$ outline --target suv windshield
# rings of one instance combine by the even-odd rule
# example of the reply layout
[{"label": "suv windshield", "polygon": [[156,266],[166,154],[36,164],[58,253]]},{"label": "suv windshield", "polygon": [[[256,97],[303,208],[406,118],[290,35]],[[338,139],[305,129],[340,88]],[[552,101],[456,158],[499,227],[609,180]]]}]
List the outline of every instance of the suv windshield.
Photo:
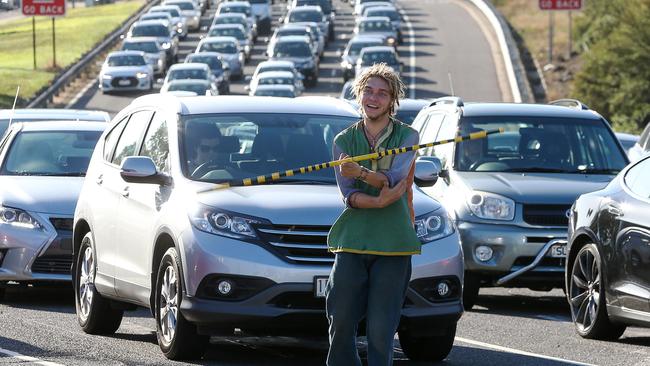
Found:
[{"label": "suv windshield", "polygon": [[169,32],[168,28],[163,25],[147,25],[145,26],[137,26],[133,28],[132,33],[133,37],[169,37]]},{"label": "suv windshield", "polygon": [[187,91],[194,92],[198,95],[205,95],[206,91],[207,90],[205,85],[193,83],[175,83],[170,85],[169,84],[168,91]]},{"label": "suv windshield", "polygon": [[171,70],[169,76],[169,80],[190,79],[196,79],[203,80],[207,79],[207,75],[205,70],[197,69],[179,69],[177,70]]},{"label": "suv windshield", "polygon": [[259,85],[293,85],[294,81],[290,78],[284,77],[261,77],[258,82]]},{"label": "suv windshield", "polygon": [[312,57],[312,52],[308,43],[304,42],[283,42],[281,43],[277,43],[275,47],[274,54],[275,57]]},{"label": "suv windshield", "polygon": [[[185,147],[182,156],[183,170],[188,178],[203,181],[220,182],[269,174],[274,172],[303,167],[332,160],[332,147],[334,136],[354,122],[354,118],[325,115],[278,113],[270,114],[242,113],[240,114],[222,114],[190,116],[184,118],[181,146]],[[333,169],[325,169],[281,180],[288,181],[315,181],[336,184]],[[205,138],[213,135],[214,139]]]},{"label": "suv windshield", "polygon": [[315,22],[317,23],[322,22],[322,14],[316,10],[312,11],[311,10],[307,11],[294,11],[290,13],[289,20],[290,23],[305,22]]},{"label": "suv windshield", "polygon": [[362,65],[372,65],[376,63],[381,63],[383,62],[390,65],[398,64],[394,53],[390,52],[365,52],[362,57]]},{"label": "suv windshield", "polygon": [[220,13],[236,13],[245,14],[248,18],[251,14],[250,8],[243,6],[226,6],[221,9]]},{"label": "suv windshield", "polygon": [[84,176],[97,141],[102,133],[101,131],[41,131],[37,132],[22,132],[13,141],[0,174],[7,175],[36,175],[59,176]]},{"label": "suv windshield", "polygon": [[228,54],[233,54],[237,53],[237,46],[230,42],[208,42],[201,45],[200,51],[209,51]]},{"label": "suv windshield", "polygon": [[389,31],[393,30],[391,23],[388,21],[364,21],[359,24],[359,28],[360,32],[372,32]]},{"label": "suv windshield", "polygon": [[196,10],[191,2],[173,2],[175,3],[170,3],[170,5],[174,5],[178,6],[182,10]]},{"label": "suv windshield", "polygon": [[459,134],[465,134],[504,127],[505,133],[490,135],[485,139],[472,140],[458,143],[455,150],[454,168],[459,171],[535,172],[615,174],[625,167],[627,162],[613,135],[602,122],[592,120],[531,117],[466,117],[461,120]]},{"label": "suv windshield", "polygon": [[246,35],[241,29],[237,28],[215,28],[210,31],[209,34],[210,37],[215,36],[231,36],[236,38],[239,40],[244,40],[248,37]]}]

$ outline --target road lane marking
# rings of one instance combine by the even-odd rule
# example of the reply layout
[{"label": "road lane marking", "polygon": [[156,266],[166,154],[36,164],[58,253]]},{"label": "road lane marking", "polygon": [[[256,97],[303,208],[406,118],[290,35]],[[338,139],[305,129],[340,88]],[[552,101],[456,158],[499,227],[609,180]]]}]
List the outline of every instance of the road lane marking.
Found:
[{"label": "road lane marking", "polygon": [[562,362],[574,365],[585,366],[597,366],[594,364],[584,363],[545,355],[533,353],[506,347],[491,344],[473,340],[460,337],[455,337],[455,341],[468,344],[473,345],[480,347],[516,354],[533,357],[540,358],[553,361]]},{"label": "road lane marking", "polygon": [[23,355],[0,347],[0,353],[18,360],[28,362],[34,363],[38,365],[47,366],[65,366],[65,365],[53,362],[43,361],[37,358],[32,357]]},{"label": "road lane marking", "polygon": [[72,100],[67,104],[65,108],[69,109],[80,100],[91,87],[93,87],[96,82],[98,83],[99,82],[95,79],[94,79],[88,83],[82,90],[78,92]]},{"label": "road lane marking", "polygon": [[408,89],[408,94],[409,98],[414,99],[416,98],[416,81],[415,77],[416,67],[415,44],[415,36],[413,28],[408,16],[400,6],[399,11],[401,15],[408,30],[409,44],[409,65],[410,71]]}]

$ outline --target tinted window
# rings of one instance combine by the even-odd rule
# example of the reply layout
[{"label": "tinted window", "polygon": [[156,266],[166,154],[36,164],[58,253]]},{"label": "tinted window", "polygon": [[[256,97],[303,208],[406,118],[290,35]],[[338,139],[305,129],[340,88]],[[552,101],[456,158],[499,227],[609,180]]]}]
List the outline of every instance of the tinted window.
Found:
[{"label": "tinted window", "polygon": [[304,42],[284,42],[280,43],[277,43],[274,50],[274,57],[311,57],[312,53],[311,49],[308,43]]},{"label": "tinted window", "polygon": [[182,10],[193,10],[195,9],[192,3],[188,2],[176,2],[169,5],[174,5],[178,6]]},{"label": "tinted window", "polygon": [[190,83],[184,84],[186,83],[176,83],[169,85],[168,90],[169,91],[188,91],[196,93],[198,95],[204,95],[206,94],[207,86],[202,84]]},{"label": "tinted window", "polygon": [[205,70],[197,69],[179,69],[170,71],[169,76],[169,80],[188,79],[196,79],[203,80],[207,79],[207,74]]},{"label": "tinted window", "polygon": [[202,56],[199,54],[189,55],[188,58],[189,62],[203,63],[207,64],[210,68],[212,70],[221,70],[223,67],[221,60],[215,57],[207,56]]},{"label": "tinted window", "polygon": [[[463,142],[458,144],[456,151],[455,169],[463,171],[470,170],[528,172],[534,171],[568,173],[616,174],[626,165],[627,161],[611,131],[600,121],[592,120],[534,117],[489,117],[463,117],[460,128],[461,134],[504,128],[506,132],[489,136],[485,139]],[[482,162],[478,166],[475,162]]]},{"label": "tinted window", "polygon": [[133,37],[169,37],[169,29],[162,25],[147,25],[145,26],[137,26],[133,28],[132,33]]},{"label": "tinted window", "polygon": [[362,65],[372,65],[378,63],[386,63],[390,65],[397,64],[397,60],[394,53],[390,52],[364,52],[362,58]]},{"label": "tinted window", "polygon": [[128,117],[124,117],[105,137],[103,156],[104,156],[104,160],[108,161],[112,160],[113,151],[116,143],[124,127],[126,121]]},{"label": "tinted window", "polygon": [[237,53],[237,47],[234,43],[228,42],[211,42],[207,43],[203,43],[200,48],[200,51],[209,51],[230,54]]},{"label": "tinted window", "polygon": [[35,175],[58,176],[84,176],[97,141],[101,135],[102,131],[30,131],[19,133],[12,142],[6,157],[2,173],[6,175]]},{"label": "tinted window", "polygon": [[381,46],[383,42],[379,41],[373,41],[371,42],[356,42],[350,45],[350,49],[349,49],[348,53],[350,56],[354,56],[359,55],[359,54],[364,47],[377,46]]},{"label": "tinted window", "polygon": [[359,24],[359,28],[361,32],[366,32],[387,31],[392,31],[393,29],[391,23],[387,21],[365,21]]},{"label": "tinted window", "polygon": [[140,111],[132,114],[118,142],[112,162],[114,164],[121,165],[123,159],[129,156],[133,156],[137,154],[137,148],[148,122],[149,122],[151,115],[151,111]]},{"label": "tinted window", "polygon": [[152,42],[128,42],[130,43],[125,43],[122,48],[122,50],[126,50],[141,51],[148,53],[158,53],[159,51],[157,46],[156,43]]},{"label": "tinted window", "polygon": [[140,155],[150,157],[153,161],[158,171],[161,172],[169,173],[168,159],[169,151],[167,128],[166,122],[161,114],[156,114],[153,119],[150,125],[144,140]]},{"label": "tinted window", "polygon": [[108,65],[113,67],[120,66],[141,66],[147,64],[143,56],[137,55],[130,55],[128,56],[115,56],[109,57],[108,61]]},{"label": "tinted window", "polygon": [[245,40],[247,37],[245,33],[240,29],[236,28],[216,28],[218,29],[213,29],[209,32],[209,36],[231,36],[236,38],[239,40]]},{"label": "tinted window", "polygon": [[281,77],[263,77],[259,79],[258,84],[261,85],[291,85],[294,83],[293,79],[289,78]]},{"label": "tinted window", "polygon": [[322,22],[322,13],[315,11],[292,11],[289,17],[289,23],[306,22],[315,22],[317,23]]},{"label": "tinted window", "polygon": [[284,97],[292,98],[296,96],[295,95],[292,91],[288,90],[261,90],[257,89],[254,95],[257,96],[265,96]]}]

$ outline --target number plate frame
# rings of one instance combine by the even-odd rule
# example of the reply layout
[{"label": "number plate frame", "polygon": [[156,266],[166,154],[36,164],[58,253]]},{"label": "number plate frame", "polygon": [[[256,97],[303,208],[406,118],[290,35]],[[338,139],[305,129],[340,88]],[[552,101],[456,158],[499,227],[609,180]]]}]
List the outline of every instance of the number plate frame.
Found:
[{"label": "number plate frame", "polygon": [[554,244],[556,245],[552,245],[547,255],[548,256],[554,258],[566,258],[566,251],[567,245],[565,244]]},{"label": "number plate frame", "polygon": [[314,279],[314,297],[319,298],[324,298],[328,279],[328,276],[315,276]]}]

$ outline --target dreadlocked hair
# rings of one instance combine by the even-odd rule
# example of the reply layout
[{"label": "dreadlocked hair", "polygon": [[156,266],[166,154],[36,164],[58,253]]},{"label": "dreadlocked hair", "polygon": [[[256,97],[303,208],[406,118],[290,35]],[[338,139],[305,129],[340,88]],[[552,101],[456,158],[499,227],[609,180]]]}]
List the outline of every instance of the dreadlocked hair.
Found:
[{"label": "dreadlocked hair", "polygon": [[385,63],[374,64],[363,72],[353,81],[352,90],[359,105],[362,112],[363,112],[361,97],[367,85],[369,78],[378,77],[384,80],[388,84],[392,99],[392,102],[390,106],[389,114],[393,116],[399,104],[399,100],[405,97],[405,86],[400,77],[394,70]]}]

